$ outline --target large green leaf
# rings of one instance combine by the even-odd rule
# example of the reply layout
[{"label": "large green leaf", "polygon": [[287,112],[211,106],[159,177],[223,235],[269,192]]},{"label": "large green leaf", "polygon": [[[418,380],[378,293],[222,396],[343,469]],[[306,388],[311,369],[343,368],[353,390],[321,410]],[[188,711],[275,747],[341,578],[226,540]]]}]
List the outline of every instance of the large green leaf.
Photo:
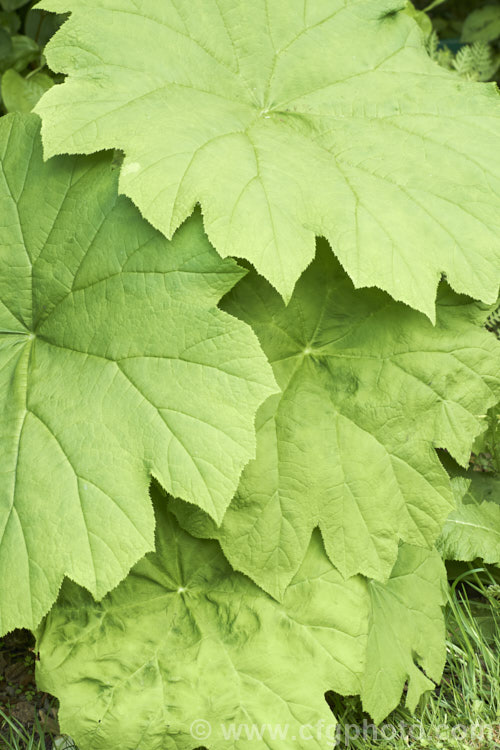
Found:
[{"label": "large green leaf", "polygon": [[[157,497],[157,548],[134,568],[128,578],[99,604],[72,583],[64,584],[61,597],[37,635],[40,658],[37,679],[41,688],[59,696],[61,728],[73,736],[81,750],[160,750],[206,746],[211,750],[254,747],[257,739],[246,741],[245,726],[288,732],[281,740],[265,732],[263,746],[275,750],[298,748],[332,748],[324,727],[335,723],[323,696],[328,689],[362,695],[366,708],[379,720],[399,702],[405,681],[409,683],[408,702],[412,709],[421,692],[434,685],[421,671],[438,681],[444,662],[444,628],[442,618],[444,567],[437,553],[403,545],[393,576],[386,586],[355,577],[346,582],[326,558],[319,534],[313,537],[306,559],[280,605],[241,574],[233,572],[216,543],[194,539],[179,528],[163,497]],[[244,724],[240,740],[224,739],[223,733],[232,725]],[[211,737],[195,735],[196,719],[210,723]],[[321,737],[316,736],[319,721],[323,720]]]},{"label": "large green leaf", "polygon": [[42,0],[44,9],[73,14],[47,47],[47,59],[53,70],[67,74],[67,81],[46,94],[35,110],[42,115],[45,153],[88,153],[115,146],[126,153],[119,186],[139,207],[144,215],[169,238],[198,201],[202,206],[207,234],[220,254],[247,258],[288,299],[300,274],[315,256],[315,234],[326,237],[356,286],[378,286],[433,318],[436,287],[443,271],[455,289],[490,303],[496,299],[500,275],[500,103],[496,87],[463,81],[428,59],[421,30],[404,11],[404,0],[305,0],[243,2],[236,0],[80,0]]},{"label": "large green leaf", "polygon": [[170,491],[194,502],[219,521],[235,490],[243,466],[255,453],[254,415],[259,405],[273,390],[272,373],[253,333],[246,325],[216,308],[217,300],[245,273],[232,261],[221,261],[204,236],[199,217],[189,221],[170,243],[144,221],[126,198],[118,198],[110,157],[59,159],[43,164],[37,116],[8,115],[0,120],[0,383],[2,448],[0,455],[0,632],[18,626],[34,627],[55,599],[64,573],[100,597],[124,577],[132,564],[153,546],[154,519],[147,491],[151,473]]},{"label": "large green leaf", "polygon": [[258,457],[246,467],[236,496],[219,529],[208,517],[177,501],[176,507],[181,522],[196,535],[217,537],[231,563],[279,599],[302,561],[314,526],[320,527],[330,559],[346,577],[359,572],[382,580],[388,576],[396,558],[399,538],[416,545],[433,545],[452,507],[452,495],[448,477],[433,448],[446,448],[461,464],[468,464],[473,437],[486,427],[481,415],[489,404],[497,403],[500,386],[500,347],[493,336],[477,324],[485,315],[476,305],[443,288],[438,299],[438,323],[434,328],[427,318],[377,290],[356,290],[325,245],[319,242],[318,257],[300,279],[288,308],[267,282],[253,273],[241,282],[226,300],[224,308],[250,324],[257,334],[283,392],[263,404],[258,415]]},{"label": "large green leaf", "polygon": [[470,471],[467,477],[457,477],[453,479],[457,507],[450,515],[445,524],[438,544],[444,559],[450,560],[471,561],[481,557],[486,563],[500,565],[500,477]]}]

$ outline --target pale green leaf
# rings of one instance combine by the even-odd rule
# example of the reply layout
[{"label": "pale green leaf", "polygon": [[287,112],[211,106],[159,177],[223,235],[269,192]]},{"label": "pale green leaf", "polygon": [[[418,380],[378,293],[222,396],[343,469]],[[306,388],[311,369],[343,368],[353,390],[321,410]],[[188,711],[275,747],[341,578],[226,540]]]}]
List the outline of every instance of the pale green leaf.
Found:
[{"label": "pale green leaf", "polygon": [[173,493],[199,505],[219,521],[236,488],[242,468],[255,453],[254,416],[259,405],[273,390],[272,373],[250,328],[216,307],[218,300],[245,273],[231,261],[221,261],[204,236],[199,217],[191,218],[170,243],[145,222],[126,198],[118,198],[110,157],[56,159],[43,164],[37,116],[8,115],[0,120],[0,384],[2,449],[0,456],[0,632],[19,626],[34,627],[52,604],[65,574],[100,597],[122,580],[130,568],[153,544],[154,518],[147,491],[151,474]]},{"label": "pale green leaf", "polygon": [[[265,725],[287,733],[280,739],[267,732],[258,746],[275,750],[332,748],[332,738],[325,731],[335,723],[323,696],[328,689],[350,694],[361,692],[366,707],[378,720],[398,704],[406,680],[411,708],[421,691],[432,685],[417,665],[438,681],[444,664],[444,628],[442,615],[444,567],[437,553],[403,545],[392,579],[385,586],[356,577],[345,582],[325,556],[319,535],[314,535],[306,558],[282,604],[278,604],[244,576],[232,571],[216,543],[194,539],[180,529],[166,507],[166,498],[157,496],[157,551],[147,556],[115,591],[98,604],[85,592],[69,582],[38,634],[40,660],[37,678],[40,687],[59,697],[61,728],[76,740],[80,750],[120,750],[139,747],[143,750],[189,750],[202,744],[213,750],[251,750],[257,739],[247,740],[245,730]],[[195,720],[209,722],[212,734],[201,737],[190,734]],[[240,739],[223,739],[229,725],[244,725]],[[304,738],[301,726],[310,729]]]},{"label": "pale green leaf", "polygon": [[428,59],[422,32],[404,10],[402,0],[293,0],[286,2],[223,0],[60,0],[42,0],[44,9],[73,13],[47,47],[47,61],[55,71],[65,73],[68,80],[45,95],[35,110],[42,115],[45,153],[89,153],[109,147],[126,152],[119,185],[151,222],[169,237],[197,203],[201,203],[207,234],[220,254],[247,258],[288,300],[301,273],[314,257],[316,234],[326,237],[356,286],[377,286],[434,318],[435,291],[443,271],[454,289],[490,303],[496,299],[500,275],[500,104],[496,87],[463,81]]},{"label": "pale green leaf", "polygon": [[426,37],[428,37],[432,34],[433,30],[432,22],[430,18],[426,12],[417,9],[413,3],[409,0],[406,4],[405,12],[412,18],[413,18],[420,28]]},{"label": "pale green leaf", "polygon": [[444,629],[441,607],[446,601],[446,571],[438,553],[402,544],[396,564],[386,585],[373,581],[367,583],[370,595],[370,613],[367,629],[366,657],[362,680],[361,696],[364,708],[379,724],[396,705],[407,681],[406,705],[413,712],[423,692],[435,687],[434,682],[439,682],[445,662]]},{"label": "pale green leaf", "polygon": [[438,543],[444,559],[450,560],[471,561],[481,557],[485,563],[500,565],[500,477],[470,471],[467,477],[458,477],[453,480],[457,506],[447,520]]},{"label": "pale green leaf", "polygon": [[183,524],[195,535],[217,537],[230,562],[279,599],[303,559],[314,526],[320,528],[329,557],[345,576],[361,573],[382,580],[388,576],[396,558],[399,538],[416,545],[432,546],[453,506],[450,483],[434,449],[445,448],[462,464],[468,464],[473,438],[485,427],[482,411],[497,400],[500,387],[500,347],[494,337],[479,325],[485,311],[443,287],[438,298],[438,320],[436,328],[422,315],[376,290],[356,290],[324,244],[320,242],[317,259],[301,277],[288,308],[266,281],[252,273],[226,298],[225,309],[250,324],[258,336],[283,392],[262,405],[257,420],[258,435],[257,458],[245,468],[239,489],[219,528],[205,515],[177,501],[174,506]]}]

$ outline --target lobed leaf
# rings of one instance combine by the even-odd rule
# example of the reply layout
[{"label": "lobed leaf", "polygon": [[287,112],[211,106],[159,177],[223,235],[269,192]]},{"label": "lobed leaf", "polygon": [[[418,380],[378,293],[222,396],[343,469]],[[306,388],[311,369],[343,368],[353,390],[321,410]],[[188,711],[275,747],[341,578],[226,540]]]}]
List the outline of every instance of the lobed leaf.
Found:
[{"label": "lobed leaf", "polygon": [[358,573],[382,580],[387,578],[396,560],[399,538],[416,545],[432,546],[453,506],[450,483],[434,449],[445,448],[461,463],[467,465],[474,436],[486,427],[481,416],[488,404],[497,403],[500,386],[500,347],[492,335],[478,326],[486,312],[443,287],[439,293],[437,325],[378,290],[356,290],[324,244],[319,242],[317,258],[301,278],[288,307],[266,281],[253,274],[244,279],[224,301],[225,309],[251,325],[272,365],[283,394],[273,396],[259,409],[257,457],[244,470],[240,486],[219,528],[206,515],[176,500],[173,507],[183,525],[195,535],[218,538],[232,566],[248,575],[273,596],[280,598],[303,560],[313,528],[319,525],[330,560],[346,577]]},{"label": "lobed leaf", "polygon": [[19,626],[35,627],[55,599],[64,574],[100,597],[122,580],[132,565],[153,546],[154,520],[147,489],[152,474],[170,491],[204,508],[219,522],[235,491],[242,468],[255,453],[254,417],[258,406],[275,389],[272,372],[250,328],[216,307],[218,300],[244,273],[233,261],[221,261],[205,238],[199,217],[190,219],[170,243],[144,221],[127,199],[118,197],[110,156],[59,159],[43,164],[37,116],[8,115],[0,120],[0,384],[2,449],[0,457],[0,632]]},{"label": "lobed leaf", "polygon": [[500,477],[470,471],[467,477],[457,477],[453,479],[457,507],[448,517],[439,540],[438,545],[444,560],[472,561],[480,557],[488,564],[500,565]]},{"label": "lobed leaf", "polygon": [[[444,567],[437,553],[403,545],[393,575],[386,585],[355,577],[346,582],[325,556],[319,535],[314,535],[305,559],[281,605],[228,565],[216,542],[197,540],[180,529],[161,496],[155,492],[157,520],[157,548],[136,566],[126,580],[99,604],[72,583],[65,583],[59,600],[38,633],[39,662],[37,679],[41,688],[59,696],[61,728],[76,740],[80,750],[157,750],[198,747],[201,740],[211,750],[254,747],[255,740],[245,734],[266,727],[262,745],[274,750],[290,748],[331,748],[334,722],[323,696],[329,688],[344,693],[361,693],[366,707],[378,721],[399,702],[405,680],[409,683],[408,702],[412,708],[422,691],[433,685],[416,664],[437,681],[444,665],[444,628],[442,615]],[[211,727],[211,735],[197,736],[200,720]],[[230,735],[230,726],[244,725],[239,739]]]},{"label": "lobed leaf", "polygon": [[315,256],[315,235],[325,236],[356,286],[377,286],[434,319],[435,290],[443,272],[455,290],[492,304],[496,300],[500,278],[500,104],[496,87],[463,81],[428,59],[423,36],[400,0],[296,0],[287,3],[258,0],[250,4],[232,0],[43,0],[42,8],[72,15],[46,48],[51,69],[68,75],[65,83],[47,92],[35,109],[43,118],[44,154],[88,153],[114,147],[125,151],[119,189],[133,199],[145,217],[168,237],[200,202],[207,233],[220,255],[247,258],[288,301],[298,278]]}]

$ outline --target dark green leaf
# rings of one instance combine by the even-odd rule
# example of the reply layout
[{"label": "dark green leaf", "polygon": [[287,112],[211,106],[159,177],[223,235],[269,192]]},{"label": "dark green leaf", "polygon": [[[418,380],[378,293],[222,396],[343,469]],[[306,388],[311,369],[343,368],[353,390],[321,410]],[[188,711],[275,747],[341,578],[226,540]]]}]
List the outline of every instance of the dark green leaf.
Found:
[{"label": "dark green leaf", "polygon": [[16,35],[11,38],[11,50],[5,55],[0,55],[0,72],[2,73],[11,68],[20,73],[24,71],[30,63],[35,61],[40,56],[40,47],[30,38],[23,35]]},{"label": "dark green leaf", "polygon": [[21,25],[21,21],[19,17],[16,13],[12,12],[8,12],[0,11],[0,28],[6,29],[8,31],[12,34],[18,33]]}]

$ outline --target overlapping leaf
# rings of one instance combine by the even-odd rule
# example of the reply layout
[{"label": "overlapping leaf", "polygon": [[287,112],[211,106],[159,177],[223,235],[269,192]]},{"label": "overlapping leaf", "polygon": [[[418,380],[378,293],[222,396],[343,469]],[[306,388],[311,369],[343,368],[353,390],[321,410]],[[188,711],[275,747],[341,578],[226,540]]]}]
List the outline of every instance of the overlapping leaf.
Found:
[{"label": "overlapping leaf", "polygon": [[471,561],[481,557],[486,563],[500,565],[500,477],[471,472],[468,477],[456,477],[453,481],[455,492],[457,507],[448,518],[439,541],[439,547],[445,560]]},{"label": "overlapping leaf", "polygon": [[433,545],[453,505],[449,479],[433,448],[444,447],[459,461],[467,465],[473,439],[484,427],[483,409],[497,400],[500,386],[500,348],[494,337],[477,324],[486,315],[475,305],[443,288],[439,298],[437,327],[433,327],[427,318],[376,290],[356,290],[324,244],[320,243],[317,259],[303,275],[287,308],[266,281],[253,274],[242,281],[226,299],[225,308],[254,327],[283,392],[269,399],[259,411],[257,458],[245,468],[237,494],[218,529],[206,516],[177,501],[174,506],[181,522],[196,535],[217,537],[230,562],[279,599],[305,555],[313,527],[320,527],[330,559],[346,577],[359,572],[381,580],[388,576],[396,558],[399,538],[416,545]]},{"label": "overlapping leaf", "polygon": [[[496,404],[490,408],[484,416],[486,428],[482,434],[475,440],[473,447],[473,452],[476,456],[476,462],[480,462],[486,469],[489,473],[500,474],[500,405]],[[450,467],[452,475],[457,475],[456,467]],[[494,334],[499,338],[498,332]]]},{"label": "overlapping leaf", "polygon": [[0,630],[36,625],[55,599],[64,573],[100,597],[118,583],[153,543],[154,518],[147,491],[151,473],[171,491],[200,506],[219,521],[235,490],[242,467],[255,453],[254,415],[258,407],[273,390],[272,372],[250,328],[216,307],[218,300],[245,273],[231,261],[221,261],[206,239],[199,218],[190,219],[171,243],[145,222],[127,199],[117,197],[116,178],[108,156],[43,162],[37,117],[12,115],[0,121],[0,381],[2,449],[0,453]]},{"label": "overlapping leaf", "polygon": [[199,201],[202,206],[207,234],[220,254],[247,258],[288,299],[299,276],[314,256],[316,234],[327,238],[356,286],[378,286],[433,318],[436,287],[443,271],[454,289],[490,303],[496,298],[500,274],[500,103],[495,86],[461,81],[428,59],[420,29],[404,12],[405,2],[394,0],[294,0],[287,2],[214,0],[43,0],[42,8],[73,15],[47,47],[47,59],[53,70],[67,74],[67,82],[45,94],[36,111],[42,115],[45,153],[88,153],[115,146],[126,153],[119,186],[168,238]]},{"label": "overlapping leaf", "polygon": [[[245,577],[232,571],[216,542],[197,540],[182,531],[166,507],[166,498],[156,496],[157,534],[156,550],[139,563],[123,583],[97,605],[88,594],[71,583],[65,584],[59,601],[48,616],[37,639],[41,658],[37,675],[40,686],[61,698],[61,727],[75,738],[81,750],[124,750],[141,746],[142,750],[191,749],[202,743],[212,749],[251,748],[256,742],[245,735],[267,724],[278,736],[265,732],[262,742],[272,750],[290,748],[331,748],[333,739],[324,730],[335,723],[323,697],[328,688],[344,693],[361,693],[366,707],[379,720],[398,703],[406,680],[410,707],[431,684],[417,664],[434,680],[439,679],[444,662],[444,631],[442,615],[444,569],[438,553],[403,545],[394,573],[386,586],[355,577],[346,582],[326,558],[319,534],[313,537],[305,561],[280,605]],[[223,737],[231,725],[240,726],[241,737]],[[201,736],[194,732],[205,729],[208,721],[212,733]]]},{"label": "overlapping leaf", "polygon": [[446,601],[446,574],[444,566],[437,552],[404,544],[400,547],[397,561],[386,585],[372,580],[366,583],[370,600],[368,621],[366,627],[366,646],[364,667],[361,682],[361,697],[364,708],[379,724],[399,702],[405,682],[407,683],[406,705],[413,711],[423,693],[434,687],[434,683],[440,680],[445,661],[444,630],[441,607]]}]

